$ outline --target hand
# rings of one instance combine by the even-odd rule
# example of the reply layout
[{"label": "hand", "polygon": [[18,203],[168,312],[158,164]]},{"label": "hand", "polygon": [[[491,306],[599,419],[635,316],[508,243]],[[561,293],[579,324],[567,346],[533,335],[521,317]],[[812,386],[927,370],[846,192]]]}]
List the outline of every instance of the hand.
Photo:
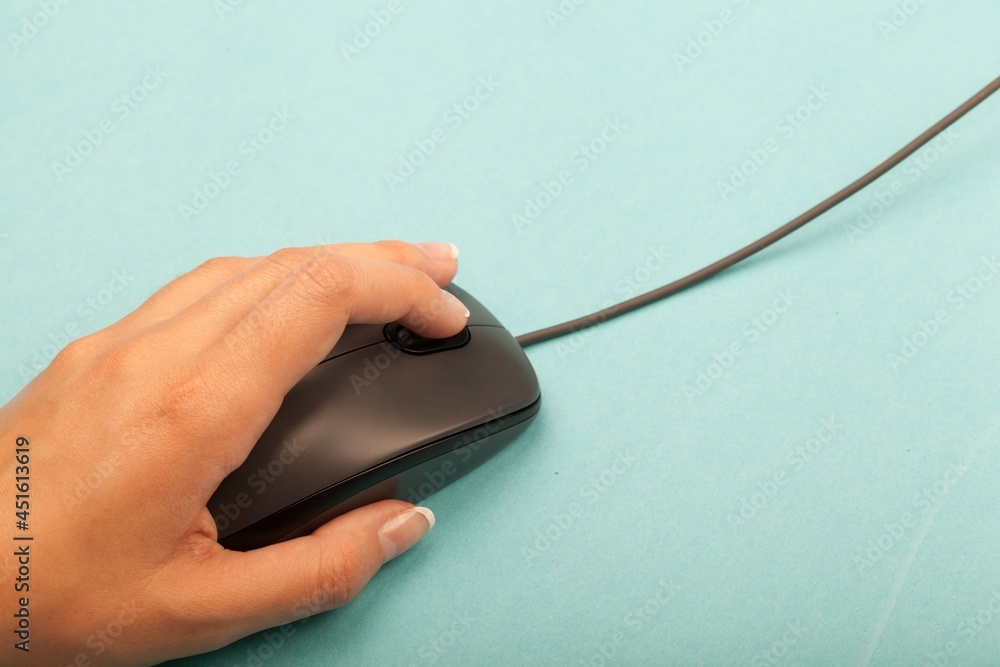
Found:
[{"label": "hand", "polygon": [[[30,592],[14,592],[19,565],[8,535],[0,552],[1,664],[89,665],[147,664],[215,649],[254,632],[345,604],[353,598],[383,563],[413,546],[434,524],[431,512],[400,501],[382,501],[339,517],[307,536],[246,553],[226,551],[218,544],[216,526],[205,505],[221,481],[243,461],[279,407],[286,392],[334,346],[347,324],[399,321],[422,336],[452,336],[464,327],[468,312],[455,297],[441,289],[458,271],[454,245],[383,242],[282,250],[264,258],[215,258],[169,284],[134,312],[107,329],[71,343],[0,412],[0,507],[8,518],[15,507],[16,443],[25,437],[30,460],[30,513],[28,517],[30,544]],[[30,654],[16,649],[12,631],[20,597],[30,598]]]}]

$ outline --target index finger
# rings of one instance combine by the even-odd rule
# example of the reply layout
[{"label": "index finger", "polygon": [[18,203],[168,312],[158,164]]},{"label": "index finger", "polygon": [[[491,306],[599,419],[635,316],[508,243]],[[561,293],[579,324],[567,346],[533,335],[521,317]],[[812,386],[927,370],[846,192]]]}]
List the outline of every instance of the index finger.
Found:
[{"label": "index finger", "polygon": [[247,406],[276,406],[288,391],[332,349],[348,323],[382,323],[399,321],[419,335],[431,337],[446,337],[458,333],[467,322],[469,311],[457,298],[437,285],[427,274],[415,268],[378,260],[350,258],[336,255],[320,254],[311,258],[259,302],[246,317],[201,356],[199,364],[208,370],[213,379],[225,386],[231,399]]}]

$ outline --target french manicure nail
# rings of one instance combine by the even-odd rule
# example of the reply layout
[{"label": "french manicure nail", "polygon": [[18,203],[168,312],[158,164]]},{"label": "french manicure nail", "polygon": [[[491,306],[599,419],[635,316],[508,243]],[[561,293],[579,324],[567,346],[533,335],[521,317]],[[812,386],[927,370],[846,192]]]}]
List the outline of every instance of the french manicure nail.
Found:
[{"label": "french manicure nail", "polygon": [[442,242],[424,242],[418,244],[428,255],[437,260],[456,260],[459,255],[459,248],[453,244]]},{"label": "french manicure nail", "polygon": [[379,538],[383,553],[385,563],[400,555],[416,544],[435,525],[435,518],[433,512],[425,507],[413,507],[390,519],[384,523],[379,532]]},{"label": "french manicure nail", "polygon": [[470,316],[470,311],[455,295],[445,290],[441,290],[442,295],[442,299],[447,307],[463,315],[467,320]]}]

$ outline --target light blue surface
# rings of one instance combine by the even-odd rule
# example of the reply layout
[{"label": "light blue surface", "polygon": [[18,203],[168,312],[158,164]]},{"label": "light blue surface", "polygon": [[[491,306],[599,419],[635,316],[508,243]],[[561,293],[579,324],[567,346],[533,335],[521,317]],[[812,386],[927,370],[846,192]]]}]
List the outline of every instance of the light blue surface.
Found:
[{"label": "light blue surface", "polygon": [[[558,2],[409,3],[350,61],[342,48],[387,2],[271,4],[248,0],[220,14],[223,1],[199,3],[72,2],[1,56],[0,246],[3,370],[0,398],[13,396],[66,331],[90,333],[135,308],[153,289],[212,255],[262,253],[282,246],[389,237],[451,240],[462,247],[461,283],[517,334],[589,312],[604,303],[679,277],[768,232],[867,170],[998,75],[997,2],[673,2],[586,3],[552,26]],[[311,665],[601,664],[603,646],[617,664],[921,664],[951,649],[948,665],[996,663],[1000,620],[988,605],[1000,587],[998,410],[1000,275],[977,285],[977,272],[1000,251],[1000,100],[991,101],[961,123],[938,156],[926,155],[779,246],[695,290],[571,340],[530,349],[546,401],[531,431],[480,471],[427,500],[439,524],[418,548],[388,566],[352,605],[301,624],[273,657],[262,634],[182,665]],[[390,190],[384,175],[439,127],[444,137],[413,174]],[[518,229],[511,219],[565,169],[573,179],[534,221]],[[199,215],[185,217],[180,209],[231,160],[241,169]],[[114,129],[60,181],[52,166],[106,119]],[[765,145],[773,151],[745,184],[722,198],[717,184]],[[583,172],[577,152],[616,118],[627,127]],[[725,8],[731,20],[689,64],[674,59]],[[240,147],[284,108],[293,117],[261,152]],[[0,14],[3,33],[17,33],[39,4],[12,0]],[[448,111],[477,90],[481,76],[499,84],[466,119]],[[127,118],[117,99],[144,81],[148,67],[162,72]],[[862,227],[858,214],[896,181],[902,194]],[[807,102],[816,87],[811,117],[797,128],[781,120]],[[915,338],[917,355],[894,368],[892,356]]]}]

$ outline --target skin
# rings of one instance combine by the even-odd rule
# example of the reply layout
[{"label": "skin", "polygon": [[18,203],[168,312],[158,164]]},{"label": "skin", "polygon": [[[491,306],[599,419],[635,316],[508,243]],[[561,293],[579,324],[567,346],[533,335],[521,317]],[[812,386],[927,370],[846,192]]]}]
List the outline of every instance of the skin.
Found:
[{"label": "skin", "polygon": [[13,583],[19,569],[9,536],[0,552],[0,664],[89,665],[149,664],[216,649],[252,633],[344,605],[353,598],[384,563],[415,544],[433,524],[433,514],[401,501],[381,501],[338,518],[305,537],[245,553],[227,551],[218,544],[216,527],[206,505],[219,483],[245,459],[290,388],[332,348],[348,323],[401,322],[419,334],[435,338],[454,335],[464,326],[469,312],[443,289],[457,272],[454,245],[382,242],[281,250],[263,258],[215,258],[169,284],[120,322],[68,345],[47,368],[0,411],[0,502],[8,535],[14,533],[15,443],[21,435],[30,441],[31,639],[29,654],[14,649],[12,610],[18,609]]}]

